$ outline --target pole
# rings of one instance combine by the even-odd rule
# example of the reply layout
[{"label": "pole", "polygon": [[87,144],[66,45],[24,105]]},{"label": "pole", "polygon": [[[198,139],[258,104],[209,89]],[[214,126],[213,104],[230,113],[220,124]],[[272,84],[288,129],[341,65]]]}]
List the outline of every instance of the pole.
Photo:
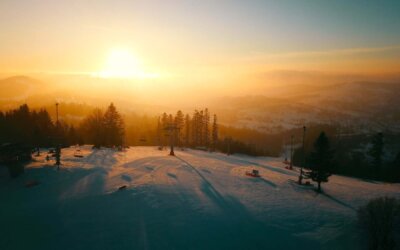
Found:
[{"label": "pole", "polygon": [[306,126],[303,126],[303,134],[302,151],[302,162],[300,170],[300,174],[299,177],[298,182],[301,186],[302,183],[303,175],[303,168],[305,164],[305,138],[306,130]]},{"label": "pole", "polygon": [[59,123],[58,114],[58,107],[59,103],[54,104],[56,105],[56,125],[58,128]]},{"label": "pole", "polygon": [[177,127],[174,123],[169,123],[167,128],[165,129],[168,131],[170,144],[170,151],[169,155],[171,156],[175,156],[174,151],[174,144],[176,135]]},{"label": "pole", "polygon": [[289,169],[293,169],[293,149],[294,135],[291,135],[291,142],[290,157],[290,165]]},{"label": "pole", "polygon": [[55,152],[56,156],[56,160],[57,170],[61,169],[60,168],[60,164],[61,150],[59,139],[59,126],[58,109],[59,103],[56,103],[56,127],[57,133],[56,138],[57,136],[56,148]]},{"label": "pole", "polygon": [[170,151],[169,155],[171,156],[175,156],[174,151],[174,138],[175,132],[174,128],[171,127],[170,134],[171,132],[170,137]]}]

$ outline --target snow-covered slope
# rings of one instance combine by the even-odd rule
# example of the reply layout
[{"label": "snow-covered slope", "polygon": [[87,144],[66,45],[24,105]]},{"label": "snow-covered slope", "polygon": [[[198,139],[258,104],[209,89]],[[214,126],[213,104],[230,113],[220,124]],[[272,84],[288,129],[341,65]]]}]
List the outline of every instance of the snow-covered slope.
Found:
[{"label": "snow-covered slope", "polygon": [[[258,158],[243,156],[230,156],[193,150],[177,151],[177,157],[167,156],[168,151],[160,151],[152,147],[134,147],[125,152],[117,152],[110,149],[93,150],[88,146],[81,148],[84,158],[74,158],[75,148],[63,149],[62,167],[59,172],[52,165],[53,161],[46,163],[44,154],[28,166],[24,175],[16,179],[0,178],[0,249],[236,249],[356,249],[360,246],[356,219],[356,209],[370,198],[386,195],[399,197],[400,185],[369,182],[335,175],[323,187],[325,194],[317,194],[309,187],[298,186],[295,182],[298,172],[287,170],[279,158]],[[252,169],[259,169],[262,178],[246,177],[245,172]],[[24,187],[25,182],[36,179],[40,184],[30,188]],[[117,191],[122,184],[127,186],[126,190]]]}]

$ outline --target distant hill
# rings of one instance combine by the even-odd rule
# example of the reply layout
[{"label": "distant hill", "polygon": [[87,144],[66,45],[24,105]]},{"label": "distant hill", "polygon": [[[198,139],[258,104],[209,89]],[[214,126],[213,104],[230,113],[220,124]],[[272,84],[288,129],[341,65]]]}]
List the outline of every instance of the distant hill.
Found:
[{"label": "distant hill", "polygon": [[15,76],[7,78],[0,80],[0,99],[11,99],[15,100],[27,98],[29,96],[35,94],[42,88],[45,86],[43,82],[33,78],[25,76]]},{"label": "distant hill", "polygon": [[117,106],[119,111],[125,114],[132,112],[139,114],[148,114],[152,115],[164,112],[176,112],[176,108],[141,103],[136,100],[134,91],[127,91],[126,88],[121,88],[126,82],[113,81],[104,79],[94,79],[86,76],[48,76],[41,80],[27,76],[14,76],[0,79],[0,111],[5,111],[16,108],[22,104],[28,104],[31,109],[47,108],[51,116],[55,117],[55,102],[60,103],[60,117],[65,121],[77,124],[95,108],[104,108],[112,102]]},{"label": "distant hill", "polygon": [[297,127],[310,123],[339,123],[346,126],[351,126],[358,130],[366,131],[375,130],[391,130],[400,131],[400,100],[398,97],[400,93],[400,83],[356,82],[351,83],[335,84],[324,84],[311,86],[306,84],[302,89],[302,85],[288,86],[282,86],[279,96],[275,95],[267,96],[253,96],[225,97],[220,99],[214,104],[223,121],[238,126],[243,126],[270,132]]},{"label": "distant hill", "polygon": [[0,110],[6,110],[15,107],[23,103],[27,103],[33,108],[45,107],[52,110],[56,101],[63,104],[62,115],[68,116],[73,120],[78,121],[95,107],[104,107],[111,102],[115,103],[122,113],[134,112],[141,114],[158,115],[163,112],[175,112],[179,109],[190,113],[196,108],[208,107],[212,112],[217,114],[221,123],[238,127],[246,127],[265,132],[278,132],[312,123],[339,123],[361,133],[379,130],[390,130],[400,132],[400,82],[396,83],[359,81],[337,84],[322,83],[318,84],[280,84],[273,86],[269,92],[265,90],[270,95],[252,95],[217,98],[214,102],[207,99],[199,106],[194,103],[177,107],[167,103],[162,104],[146,103],[140,101],[141,96],[125,82],[85,77],[70,77],[49,78],[43,81],[27,76],[15,76],[0,80]]}]

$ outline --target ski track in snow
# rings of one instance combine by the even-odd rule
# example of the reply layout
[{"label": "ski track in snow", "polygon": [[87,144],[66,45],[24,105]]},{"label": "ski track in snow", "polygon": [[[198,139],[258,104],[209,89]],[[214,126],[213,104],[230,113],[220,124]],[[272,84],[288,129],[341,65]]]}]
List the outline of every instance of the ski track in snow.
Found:
[{"label": "ski track in snow", "polygon": [[[166,150],[160,151],[153,147],[133,147],[122,153],[111,149],[92,149],[87,145],[80,149],[84,158],[74,158],[75,148],[63,149],[61,171],[55,169],[53,160],[46,162],[44,153],[26,167],[25,174],[13,180],[0,174],[0,219],[2,223],[0,249],[358,249],[360,237],[357,233],[356,209],[372,198],[386,195],[399,197],[400,184],[388,184],[332,175],[329,183],[323,184],[324,194],[317,194],[312,187],[296,185],[298,170],[288,170],[279,158],[226,155],[186,149],[185,151],[176,150],[176,157],[168,156]],[[258,169],[262,178],[247,177],[244,172]],[[24,182],[37,179],[40,185],[25,189]],[[124,184],[126,189],[117,191]]]}]

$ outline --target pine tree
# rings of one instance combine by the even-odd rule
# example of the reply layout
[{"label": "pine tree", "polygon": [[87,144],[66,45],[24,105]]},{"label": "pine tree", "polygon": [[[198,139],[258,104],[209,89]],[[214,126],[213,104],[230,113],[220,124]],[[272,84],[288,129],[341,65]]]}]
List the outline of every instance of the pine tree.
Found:
[{"label": "pine tree", "polygon": [[383,133],[377,133],[372,139],[372,147],[369,151],[369,155],[373,158],[373,165],[375,172],[376,177],[379,177],[382,163],[382,159],[384,144],[383,137]]},{"label": "pine tree", "polygon": [[193,115],[192,124],[192,142],[194,147],[198,146],[199,144],[199,137],[198,139],[199,132],[198,134],[199,126],[199,114],[198,110],[195,110]]},{"label": "pine tree", "polygon": [[175,118],[175,124],[178,130],[176,132],[177,136],[176,137],[177,146],[182,146],[183,130],[184,120],[184,116],[181,110],[179,110],[176,115]]},{"label": "pine tree", "polygon": [[156,134],[157,144],[158,142],[159,146],[162,146],[162,143],[161,138],[163,134],[163,130],[161,122],[161,118],[159,116],[157,119],[157,127]]},{"label": "pine tree", "polygon": [[[173,130],[170,129],[175,125],[175,120],[173,115],[171,114],[169,114],[168,117],[167,125],[166,126],[167,130],[166,131],[168,135],[168,137],[173,136],[172,138],[176,137],[175,136],[175,134]],[[169,140],[171,140],[170,138]]]},{"label": "pine tree", "polygon": [[198,122],[198,129],[197,131],[198,135],[197,135],[199,142],[198,142],[200,146],[204,146],[204,136],[203,138],[204,130],[204,112],[202,109],[199,113]]},{"label": "pine tree", "polygon": [[104,115],[104,124],[105,142],[105,146],[122,146],[124,142],[124,124],[122,118],[116,109],[116,108],[113,103],[111,103],[106,111]]},{"label": "pine tree", "polygon": [[326,132],[321,132],[321,133],[314,143],[314,150],[311,154],[310,165],[310,170],[312,170],[305,175],[310,178],[314,181],[318,183],[318,192],[321,192],[321,182],[328,182],[328,177],[331,176],[330,167],[331,167],[332,153],[330,146],[329,140],[325,133]]},{"label": "pine tree", "polygon": [[203,119],[203,140],[204,144],[208,149],[210,142],[210,134],[209,130],[210,116],[208,109],[206,108],[204,112]]},{"label": "pine tree", "polygon": [[102,146],[104,143],[104,125],[103,127],[104,121],[104,117],[103,113],[100,109],[96,109],[87,117],[86,117],[81,126],[82,133],[84,136],[85,141],[94,144],[94,147],[98,148]]},{"label": "pine tree", "polygon": [[191,120],[189,115],[188,113],[185,117],[185,124],[184,122],[185,130],[185,146],[188,147],[190,146],[190,134],[191,124]]},{"label": "pine tree", "polygon": [[30,110],[27,104],[24,104],[19,107],[19,109],[15,110],[10,113],[11,119],[11,124],[10,128],[13,133],[13,141],[20,143],[27,144],[33,144],[33,133],[32,118]]},{"label": "pine tree", "polygon": [[44,109],[40,109],[39,112],[32,113],[33,116],[35,121],[35,125],[37,129],[37,133],[36,135],[37,141],[37,145],[40,146],[47,146],[51,144],[50,138],[53,134],[54,136],[55,126],[52,121],[48,112]]},{"label": "pine tree", "polygon": [[79,143],[79,141],[77,133],[75,128],[72,124],[71,127],[70,125],[67,133],[66,136],[67,141],[67,145],[74,145]]},{"label": "pine tree", "polygon": [[164,112],[161,117],[161,123],[163,127],[167,126],[168,121],[168,117],[167,113]]},{"label": "pine tree", "polygon": [[213,117],[212,134],[212,149],[215,150],[217,146],[218,138],[218,130],[217,117],[215,113]]},{"label": "pine tree", "polygon": [[169,114],[168,117],[168,122],[167,123],[169,126],[174,123],[174,118],[172,114]]},{"label": "pine tree", "polygon": [[6,140],[6,134],[7,124],[7,120],[5,115],[1,110],[0,113],[0,143],[5,142]]},{"label": "pine tree", "polygon": [[165,138],[166,130],[166,129],[168,125],[168,115],[164,112],[161,117],[161,126],[162,130],[161,137],[161,141],[162,147],[166,145],[167,145],[166,136]]}]

